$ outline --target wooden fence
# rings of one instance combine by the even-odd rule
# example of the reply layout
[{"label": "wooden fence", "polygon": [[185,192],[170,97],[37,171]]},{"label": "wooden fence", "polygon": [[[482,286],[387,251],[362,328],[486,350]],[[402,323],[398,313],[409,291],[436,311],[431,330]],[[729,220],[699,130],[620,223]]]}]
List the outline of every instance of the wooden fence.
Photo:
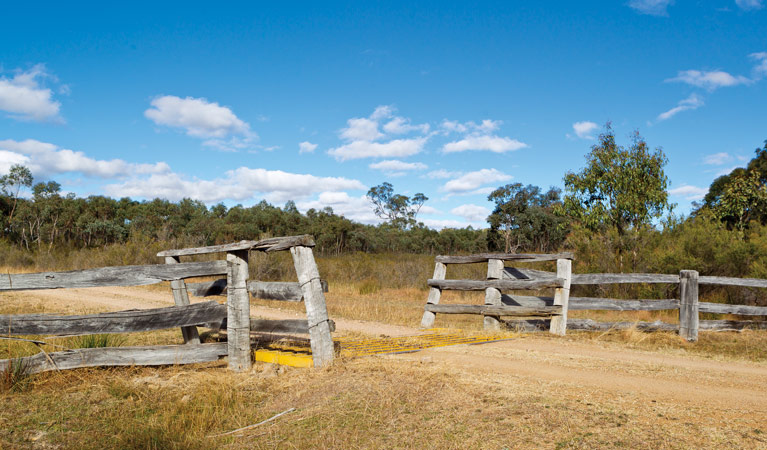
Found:
[{"label": "wooden fence", "polygon": [[[433,278],[428,280],[430,290],[421,324],[425,329],[433,326],[437,314],[476,314],[484,316],[484,327],[488,330],[499,330],[501,316],[524,317],[550,317],[550,333],[564,335],[566,330],[569,292],[571,279],[571,267],[572,253],[550,254],[485,254],[462,256],[437,256]],[[503,261],[526,262],[557,261],[557,272],[550,277],[509,279]],[[512,304],[503,300],[502,290],[536,290],[544,288],[554,288],[555,292],[551,302],[547,304],[533,305]],[[481,263],[485,261],[488,265],[486,280],[445,280],[447,264]],[[442,290],[485,291],[485,305],[439,305]]]},{"label": "wooden fence", "polygon": [[[767,329],[767,322],[748,320],[699,320],[699,313],[710,313],[755,316],[767,316],[767,307],[699,302],[699,285],[714,285],[767,288],[767,280],[710,276],[700,276],[695,270],[682,270],[678,275],[634,273],[628,274],[572,274],[565,293],[551,297],[500,294],[492,292],[492,304],[488,301],[490,289],[513,290],[523,288],[534,289],[556,286],[568,272],[562,270],[563,261],[569,262],[573,255],[566,253],[555,255],[511,254],[487,254],[463,256],[440,256],[436,258],[435,280],[427,281],[431,288],[422,323],[422,327],[432,327],[435,313],[481,314],[485,316],[485,329],[497,328],[497,317],[488,321],[488,316],[531,317],[553,315],[549,329],[554,332],[554,323],[560,324],[562,335],[565,329],[602,330],[635,326],[644,330],[675,330],[688,341],[696,341],[700,330],[722,331],[750,328]],[[667,299],[639,299],[627,300],[619,299],[569,296],[569,286],[577,285],[628,284],[626,283],[662,283],[679,285],[679,298]],[[660,322],[644,323],[621,322],[615,323],[598,322],[588,319],[567,319],[567,310],[612,310],[623,311],[646,310],[679,310],[679,325]],[[441,289],[457,286],[487,286],[485,305],[438,305]],[[475,263],[488,261],[488,275],[485,281],[444,280],[446,263]],[[503,261],[523,262],[548,261],[558,259],[557,272],[503,266]],[[522,329],[540,329],[545,327],[546,321],[534,319],[520,320],[514,323]],[[557,308],[562,308],[561,314]]]},{"label": "wooden fence", "polygon": [[[333,324],[328,317],[322,285],[312,251],[314,244],[311,236],[304,235],[234,243],[216,246],[163,251],[157,255],[165,258],[165,264],[111,267],[74,271],[25,274],[8,274],[0,276],[0,291],[145,285],[169,281],[176,306],[155,309],[122,311],[80,316],[61,316],[42,314],[16,315],[0,315],[0,333],[7,336],[30,335],[69,336],[74,335],[139,332],[181,327],[184,345],[77,349],[51,353],[43,353],[22,359],[32,372],[99,366],[186,364],[213,361],[227,355],[229,368],[236,371],[248,370],[251,366],[250,331],[289,332],[309,333],[315,367],[332,363],[334,351],[331,335]],[[298,283],[262,283],[248,281],[248,254],[250,250],[269,252],[290,250],[298,278]],[[250,319],[249,290],[255,290],[263,296],[294,301],[304,300],[308,320],[269,321]],[[226,275],[227,304],[221,305],[214,301],[190,304],[185,279],[196,277]],[[201,344],[196,326],[218,327],[225,323],[227,332],[227,343]],[[225,252],[226,260],[199,262],[181,262],[180,257]],[[6,369],[12,361],[1,360],[0,370]]]}]

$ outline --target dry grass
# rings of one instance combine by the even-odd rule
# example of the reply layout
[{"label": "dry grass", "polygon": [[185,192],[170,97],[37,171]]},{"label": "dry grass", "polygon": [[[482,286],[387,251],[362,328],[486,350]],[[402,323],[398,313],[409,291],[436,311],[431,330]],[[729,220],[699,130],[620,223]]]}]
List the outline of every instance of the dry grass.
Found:
[{"label": "dry grass", "polygon": [[[742,418],[731,423],[705,409],[646,401],[589,390],[574,391],[560,384],[509,376],[504,380],[482,380],[470,373],[426,361],[418,363],[383,357],[345,361],[325,370],[293,370],[258,364],[249,374],[231,374],[219,364],[183,368],[98,370],[90,369],[42,375],[33,380],[34,387],[21,393],[1,395],[4,407],[0,412],[0,440],[6,448],[173,448],[601,448],[757,448],[765,442],[759,418]],[[294,406],[297,410],[270,423],[234,436],[211,438],[207,437],[258,422]]]},{"label": "dry grass", "polygon": [[[511,370],[499,377],[483,377],[468,369],[417,358],[379,357],[340,361],[331,368],[319,370],[290,369],[257,363],[249,374],[232,374],[223,363],[155,368],[84,369],[31,376],[17,390],[0,392],[0,448],[176,448],[621,448],[767,448],[767,433],[761,415],[735,409],[716,409],[680,402],[655,402],[636,394],[610,392],[586,387],[575,389],[564,380],[553,381],[521,376]],[[433,257],[414,257],[401,271],[383,257],[358,255],[349,260],[320,259],[320,273],[331,282],[327,300],[330,316],[418,327],[428,292],[423,284],[433,269]],[[603,333],[569,333],[568,341],[596,342],[616,352],[642,350],[685,356],[692,354],[716,359],[767,361],[767,332],[701,333],[699,343],[689,344],[671,333],[645,333],[633,329]],[[676,321],[674,312],[577,312],[572,315],[612,321]],[[31,296],[4,293],[0,314],[58,312]],[[180,330],[127,334],[123,346],[181,343]],[[483,325],[479,316],[438,315],[436,326],[479,330]],[[40,351],[30,343],[5,341],[0,346],[0,358],[23,356]],[[240,435],[214,438],[207,437],[261,421],[293,406],[298,410]],[[483,293],[449,292],[443,298],[444,303],[483,303]],[[289,280],[282,271],[283,261],[270,270],[267,264],[253,267],[266,278]],[[255,300],[254,304],[302,312],[305,305]],[[481,265],[474,265],[448,276],[482,278]],[[44,338],[57,346],[74,347],[73,338]],[[531,338],[555,345],[561,339],[542,333]],[[386,263],[380,273],[372,273],[367,265]],[[169,292],[166,283],[145,288]],[[96,312],[72,306],[72,313]],[[60,350],[51,344],[45,351]]]}]

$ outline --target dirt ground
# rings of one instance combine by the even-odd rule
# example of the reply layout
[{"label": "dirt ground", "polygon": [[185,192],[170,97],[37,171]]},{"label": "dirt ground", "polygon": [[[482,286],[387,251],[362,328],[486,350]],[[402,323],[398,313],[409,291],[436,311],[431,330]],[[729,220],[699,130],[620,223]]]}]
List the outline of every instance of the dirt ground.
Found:
[{"label": "dirt ground", "polygon": [[[491,377],[512,373],[518,376],[567,384],[576,389],[583,387],[595,388],[622,395],[647,395],[657,400],[705,405],[709,407],[744,409],[760,414],[767,413],[767,364],[751,362],[715,360],[687,355],[653,352],[622,348],[606,343],[575,342],[543,335],[523,335],[518,339],[474,346],[458,346],[430,349],[410,355],[398,355],[397,358],[420,361],[424,358]],[[143,309],[170,305],[174,302],[169,292],[162,289],[140,287],[132,288],[118,287],[59,290],[44,290],[28,293],[44,302],[47,310],[56,309],[69,313],[103,310]],[[418,333],[416,328],[341,318],[334,318],[338,332],[350,332],[374,335],[402,336]],[[269,319],[300,318],[300,313],[254,305],[250,313],[254,316]]]}]

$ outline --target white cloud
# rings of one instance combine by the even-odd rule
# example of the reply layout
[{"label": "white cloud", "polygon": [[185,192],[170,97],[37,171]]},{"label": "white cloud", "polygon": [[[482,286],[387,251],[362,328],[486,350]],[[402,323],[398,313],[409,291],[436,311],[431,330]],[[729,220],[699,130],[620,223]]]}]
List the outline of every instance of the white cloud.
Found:
[{"label": "white cloud", "polygon": [[422,163],[409,163],[397,160],[386,160],[370,164],[369,168],[386,172],[395,172],[419,170],[424,170],[428,168],[428,166]]},{"label": "white cloud", "polygon": [[[329,150],[328,154],[341,161],[364,158],[404,157],[421,152],[428,138],[428,132],[430,128],[428,124],[412,125],[410,119],[394,115],[396,108],[386,105],[377,107],[368,118],[352,118],[347,120],[347,127],[340,130],[339,137],[348,142],[340,146]],[[393,136],[405,134],[419,131],[424,136],[409,138],[393,139]]]},{"label": "white cloud", "polygon": [[[18,153],[6,150],[0,149],[0,176],[9,173],[10,169],[13,165],[20,165],[29,166],[29,157],[25,155]],[[2,145],[0,142],[0,146]]]},{"label": "white cloud", "polygon": [[144,112],[145,116],[157,124],[184,130],[187,135],[198,138],[206,139],[202,144],[225,150],[231,150],[247,147],[251,141],[257,137],[250,129],[250,125],[237,117],[229,107],[221,106],[215,102],[210,102],[203,98],[194,98],[190,97],[182,98],[169,95],[154,98],[151,102],[151,107]]},{"label": "white cloud", "polygon": [[667,82],[682,82],[694,86],[703,88],[711,91],[723,87],[729,87],[744,84],[748,84],[752,82],[749,78],[742,76],[734,76],[726,72],[718,70],[712,71],[687,70],[685,71],[680,71],[676,77],[665,80]]},{"label": "white cloud", "polygon": [[763,0],[735,0],[736,5],[740,8],[744,10],[757,10],[763,8]]},{"label": "white cloud", "polygon": [[630,0],[628,6],[643,14],[659,16],[668,16],[667,7],[673,4],[675,0]]},{"label": "white cloud", "polygon": [[384,131],[391,134],[404,134],[416,131],[418,131],[424,134],[428,133],[430,128],[429,124],[412,125],[409,119],[401,117],[394,117],[383,126]]},{"label": "white cloud", "polygon": [[[378,106],[368,118],[352,118],[347,120],[347,127],[339,130],[339,137],[347,143],[327,151],[339,161],[363,158],[401,158],[421,152],[429,139],[436,135],[447,135],[453,133],[459,133],[464,135],[462,139],[447,143],[443,147],[444,153],[472,150],[485,150],[501,153],[527,147],[527,145],[517,140],[490,134],[499,129],[501,122],[488,119],[483,120],[478,124],[473,121],[462,123],[445,119],[435,132],[430,132],[431,128],[429,124],[412,124],[410,119],[395,115],[395,109],[390,106]],[[417,133],[417,136],[405,138],[394,138],[407,133]]]},{"label": "white cloud", "polygon": [[355,197],[350,196],[345,192],[321,192],[316,200],[306,201],[300,201],[296,203],[298,209],[304,212],[310,209],[320,210],[326,207],[331,207],[336,214],[342,215],[351,220],[369,224],[379,223],[383,221],[373,213],[373,208],[369,200],[365,196]]},{"label": "white cloud", "polygon": [[683,197],[688,200],[699,200],[703,198],[708,191],[708,189],[689,185],[685,185],[669,190],[669,194],[673,196],[679,196]]},{"label": "white cloud", "polygon": [[469,193],[483,193],[489,189],[491,192],[493,188],[487,188],[479,189],[484,185],[494,183],[507,181],[513,178],[512,176],[499,171],[496,169],[480,169],[482,170],[467,173],[455,179],[449,181],[439,189],[452,194]]},{"label": "white cloud", "polygon": [[373,141],[383,137],[384,135],[378,131],[378,122],[367,118],[353,118],[348,120],[347,121],[348,127],[341,130],[340,137],[346,140],[354,141],[356,140],[369,141]]},{"label": "white cloud", "polygon": [[467,220],[474,222],[479,222],[484,221],[491,212],[488,208],[481,206],[473,204],[466,204],[453,208],[449,213],[463,217]]},{"label": "white cloud", "polygon": [[103,160],[97,160],[86,156],[83,152],[60,148],[53,144],[30,139],[24,141],[4,140],[0,141],[0,168],[9,165],[19,163],[29,167],[33,174],[47,176],[63,173],[81,173],[89,177],[108,178],[126,177],[137,174],[160,174],[168,172],[170,168],[166,163],[160,162],[153,164],[141,164],[129,163],[121,159]]},{"label": "white cloud", "polygon": [[210,203],[228,200],[240,201],[254,198],[260,194],[269,201],[278,203],[303,198],[322,191],[361,190],[366,189],[364,185],[356,180],[337,177],[318,177],[313,175],[290,173],[278,170],[255,169],[241,167],[224,173],[223,177],[210,180],[188,179],[176,173],[153,175],[147,178],[134,178],[123,183],[107,185],[105,189],[109,195],[148,198],[160,197],[175,201],[187,197]]},{"label": "white cloud", "polygon": [[440,170],[431,171],[426,174],[426,178],[435,179],[440,179],[455,178],[461,175],[462,173],[458,171],[448,171],[444,169],[438,169]]},{"label": "white cloud", "polygon": [[513,151],[528,147],[528,145],[517,140],[506,137],[501,137],[493,135],[486,135],[482,136],[476,135],[472,135],[458,141],[450,142],[443,146],[443,152],[448,153],[472,150],[484,150],[496,153],[503,153],[509,151]]},{"label": "white cloud", "polygon": [[52,90],[40,86],[40,80],[52,76],[46,72],[44,65],[38,64],[26,72],[20,71],[12,78],[0,77],[0,110],[7,112],[12,117],[16,119],[40,121],[48,120],[63,121],[59,116],[60,103],[52,99]]},{"label": "white cloud", "polygon": [[767,76],[767,52],[757,52],[749,55],[750,58],[756,61],[756,64],[753,69],[753,75],[755,82]]},{"label": "white cloud", "polygon": [[681,100],[676,107],[673,108],[660,114],[657,118],[658,121],[663,121],[671,118],[677,114],[684,111],[689,110],[694,110],[704,105],[703,100],[696,94],[691,94],[688,98]]},{"label": "white cloud", "polygon": [[426,136],[412,139],[399,139],[393,140],[383,143],[358,140],[330,150],[327,152],[338,160],[342,161],[361,158],[404,157],[413,155],[421,152],[427,140]]},{"label": "white cloud", "polygon": [[313,153],[319,145],[315,144],[305,141],[300,143],[299,144],[299,153]]},{"label": "white cloud", "polygon": [[716,154],[706,155],[703,159],[703,163],[707,165],[721,165],[726,163],[732,160],[734,158],[726,152],[721,152]]},{"label": "white cloud", "polygon": [[445,132],[470,133],[480,133],[484,134],[491,133],[499,129],[502,122],[488,119],[483,120],[482,122],[478,124],[472,121],[461,123],[457,121],[452,121],[444,119],[440,126]]},{"label": "white cloud", "polygon": [[471,150],[488,151],[498,153],[502,153],[528,147],[528,145],[517,140],[506,137],[502,137],[492,134],[499,129],[502,122],[488,119],[484,120],[478,124],[472,121],[461,123],[461,122],[444,119],[439,126],[441,130],[440,134],[447,135],[454,133],[463,134],[463,138],[445,144],[441,150],[445,153],[459,152]]},{"label": "white cloud", "polygon": [[475,229],[486,228],[488,223],[482,222],[469,223],[465,221],[462,221],[450,219],[425,219],[421,221],[427,226],[434,229],[440,230],[446,228],[454,228],[461,229],[466,227],[471,226]]},{"label": "white cloud", "polygon": [[442,213],[443,212],[436,208],[427,205],[423,205],[419,210],[419,216],[425,215],[429,215],[442,214]]},{"label": "white cloud", "polygon": [[595,138],[590,134],[600,127],[595,123],[590,121],[581,121],[579,122],[575,122],[572,126],[576,136],[582,139],[587,139],[591,140]]}]

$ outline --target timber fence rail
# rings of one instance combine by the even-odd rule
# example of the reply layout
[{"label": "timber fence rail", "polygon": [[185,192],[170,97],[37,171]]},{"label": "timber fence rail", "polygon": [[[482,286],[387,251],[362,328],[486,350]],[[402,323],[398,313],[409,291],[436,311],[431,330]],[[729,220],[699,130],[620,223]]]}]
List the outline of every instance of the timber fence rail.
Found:
[{"label": "timber fence rail", "polygon": [[[422,328],[431,328],[434,324],[437,314],[474,314],[483,316],[485,330],[500,330],[501,316],[514,317],[550,317],[549,328],[551,333],[564,335],[566,331],[568,304],[571,274],[572,253],[550,254],[522,254],[486,253],[465,256],[448,256],[440,255],[435,258],[435,269],[433,278],[426,281],[430,289],[421,324]],[[556,261],[557,271],[550,276],[519,279],[508,277],[505,261],[525,262]],[[511,304],[503,301],[505,290],[535,290],[553,288],[555,293],[550,303],[534,305]],[[446,270],[448,264],[470,264],[473,263],[487,263],[487,276],[485,280],[446,280]],[[439,305],[442,290],[485,291],[485,305]]]},{"label": "timber fence rail", "polygon": [[[767,279],[757,279],[711,276],[700,276],[695,270],[682,270],[678,275],[642,273],[595,273],[570,275],[567,298],[562,306],[562,300],[552,297],[498,294],[489,290],[537,289],[561,285],[567,271],[560,270],[560,261],[570,261],[573,255],[566,253],[551,255],[525,254],[486,254],[462,256],[437,256],[434,277],[426,282],[431,288],[425,309],[422,327],[433,326],[435,313],[480,314],[485,316],[486,329],[493,329],[493,322],[487,320],[489,316],[531,317],[551,315],[553,322],[565,323],[563,329],[582,330],[604,330],[634,326],[643,330],[678,331],[681,336],[690,341],[697,341],[698,330],[717,331],[739,330],[748,328],[767,329],[767,322],[748,320],[700,320],[699,313],[709,313],[754,316],[767,316],[767,307],[703,302],[699,301],[699,285],[710,285],[767,288]],[[622,299],[569,296],[569,285],[582,285],[630,284],[630,283],[679,284],[679,297],[670,299]],[[569,319],[556,308],[564,310],[601,310],[628,311],[679,310],[679,325],[660,322],[599,322],[589,319]],[[490,294],[484,305],[438,305],[441,289],[477,290],[484,287]],[[488,279],[484,281],[444,280],[446,264],[476,263],[488,261]],[[516,267],[503,267],[503,261],[520,262],[549,261],[558,260],[558,272],[552,272]],[[544,319],[516,320],[516,325],[522,329],[545,329],[547,324]]]},{"label": "timber fence rail", "polygon": [[[612,328],[623,328],[633,326],[645,330],[679,331],[680,336],[690,341],[697,341],[699,330],[712,331],[722,331],[739,330],[748,328],[767,329],[767,322],[748,320],[700,320],[699,313],[730,314],[752,316],[767,316],[767,307],[705,302],[699,302],[699,285],[710,285],[767,288],[767,280],[758,279],[711,276],[699,276],[698,272],[693,270],[683,270],[677,275],[667,274],[633,273],[573,274],[571,285],[631,284],[635,283],[672,284],[679,285],[679,298],[667,299],[636,299],[630,300],[589,297],[569,297],[569,310],[614,310],[618,311],[659,310],[679,310],[679,326],[658,321],[649,323],[615,322],[598,322],[588,319],[571,319],[568,323],[568,328],[584,330],[606,330]],[[545,280],[554,278],[556,273],[518,268],[507,268],[506,273],[507,278],[519,280]],[[509,298],[512,303],[532,307],[550,304],[554,300],[546,297],[515,296]],[[530,325],[541,327],[531,320]]]},{"label": "timber fence rail", "polygon": [[[314,242],[311,236],[303,235],[233,243],[216,246],[163,251],[157,255],[165,258],[165,264],[110,267],[74,271],[0,275],[0,291],[146,285],[169,281],[176,306],[143,310],[130,310],[87,315],[66,316],[43,314],[0,315],[0,334],[9,336],[31,335],[64,336],[139,332],[180,327],[184,341],[183,345],[75,349],[50,353],[45,352],[19,360],[33,372],[100,366],[165,365],[209,362],[228,356],[230,369],[237,371],[248,370],[251,366],[251,350],[250,331],[309,334],[315,367],[332,363],[334,351],[331,335],[335,324],[328,318],[323,289],[312,251]],[[267,283],[263,285],[248,280],[248,254],[251,250],[269,252],[286,250],[291,252],[298,279],[298,283]],[[275,321],[250,318],[249,290],[255,289],[265,295],[282,296],[284,300],[305,302],[308,319]],[[185,279],[196,277],[226,275],[227,305],[221,305],[214,301],[190,304]],[[227,343],[201,344],[196,326],[220,327],[225,322],[227,331]],[[226,260],[199,262],[181,262],[179,257],[226,252]],[[7,369],[13,360],[0,360],[0,371]]]}]

